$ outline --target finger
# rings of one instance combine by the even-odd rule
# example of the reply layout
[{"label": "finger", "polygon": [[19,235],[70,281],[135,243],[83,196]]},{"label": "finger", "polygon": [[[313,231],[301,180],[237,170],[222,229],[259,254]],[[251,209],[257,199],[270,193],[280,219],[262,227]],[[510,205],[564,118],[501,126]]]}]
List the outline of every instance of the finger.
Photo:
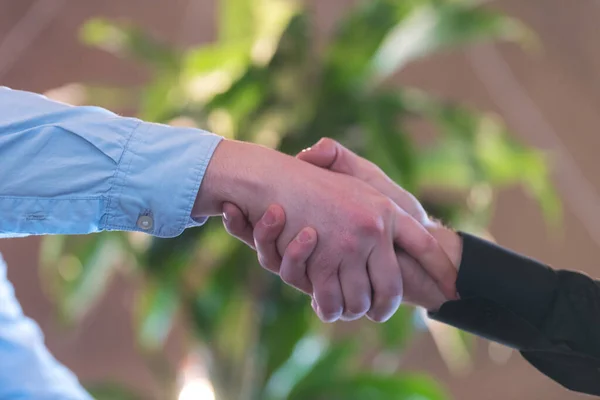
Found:
[{"label": "finger", "polygon": [[311,302],[311,306],[313,309],[318,318],[322,320],[323,321],[324,319],[316,301],[313,296],[313,298]]},{"label": "finger", "polygon": [[423,307],[429,311],[433,311],[438,310],[441,305],[447,300],[437,285],[420,265],[410,256],[401,250],[397,250],[396,253],[398,264],[401,270],[403,285],[403,303],[417,305]]},{"label": "finger", "polygon": [[297,155],[298,158],[314,165],[340,173],[352,176],[367,183],[380,192],[394,201],[395,203],[421,222],[427,219],[427,214],[421,205],[414,196],[393,181],[375,164],[359,156],[336,141],[329,138],[323,138],[314,146],[303,151]]},{"label": "finger", "polygon": [[341,163],[338,157],[338,143],[332,139],[328,138],[322,138],[313,146],[303,150],[297,154],[297,158],[301,160],[322,168],[331,169],[336,168],[335,171],[348,174],[346,171],[340,171],[339,169],[344,167]]},{"label": "finger", "polygon": [[369,256],[368,261],[368,272],[373,290],[373,298],[371,308],[367,314],[370,319],[376,322],[385,322],[396,312],[402,302],[403,290],[403,284],[401,272],[398,265],[392,241],[388,240],[377,244]]},{"label": "finger", "polygon": [[281,262],[281,258],[277,249],[276,242],[285,225],[285,214],[280,205],[271,205],[254,227],[254,242],[258,255],[259,262],[262,267],[274,273],[278,274],[280,269]]},{"label": "finger", "polygon": [[240,209],[234,204],[227,202],[223,204],[222,217],[223,223],[226,230],[230,235],[240,240],[249,246],[254,249],[253,229],[249,221]]},{"label": "finger", "polygon": [[376,177],[378,173],[385,175],[376,165],[365,159],[359,156],[336,141],[329,138],[323,138],[314,146],[304,150],[296,156],[301,160],[320,167],[344,174],[353,176],[359,179],[367,182]]},{"label": "finger", "polygon": [[313,295],[318,307],[318,316],[324,322],[335,322],[341,317],[343,310],[343,298],[339,280],[339,265],[334,267],[327,265],[327,261],[322,257],[318,257],[313,260],[309,260],[308,274],[313,287]]},{"label": "finger", "polygon": [[312,228],[306,227],[297,235],[295,239],[291,242],[286,249],[281,262],[280,277],[286,283],[311,296],[313,292],[312,285],[307,274],[307,261],[314,251],[317,244],[317,232]]},{"label": "finger", "polygon": [[441,247],[435,238],[417,221],[401,209],[398,209],[394,231],[394,239],[396,244],[405,252],[417,261],[427,273],[436,283],[444,295],[449,299],[457,299],[456,286],[456,282],[457,272],[451,261]]},{"label": "finger", "polygon": [[345,321],[350,321],[358,319],[364,316],[371,309],[371,301],[372,289],[367,270],[367,260],[354,257],[348,257],[342,264],[340,271],[340,280],[344,302],[344,310],[341,319]]}]

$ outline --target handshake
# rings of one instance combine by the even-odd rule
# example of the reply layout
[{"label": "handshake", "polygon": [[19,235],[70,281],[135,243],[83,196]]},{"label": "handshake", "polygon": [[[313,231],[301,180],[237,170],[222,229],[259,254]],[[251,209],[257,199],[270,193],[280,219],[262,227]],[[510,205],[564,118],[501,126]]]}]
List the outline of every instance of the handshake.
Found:
[{"label": "handshake", "polygon": [[295,158],[252,144],[225,140],[217,148],[206,172],[192,215],[196,217],[222,214],[224,224],[229,233],[256,249],[260,263],[266,269],[279,275],[283,281],[311,296],[314,310],[322,321],[353,320],[366,316],[373,321],[384,322],[393,315],[402,301],[421,306],[429,310],[437,310],[445,301],[457,299],[455,284],[461,252],[461,241],[457,234],[430,219],[417,199],[389,179],[377,166],[358,156],[331,139],[323,139],[313,147],[302,152]]}]

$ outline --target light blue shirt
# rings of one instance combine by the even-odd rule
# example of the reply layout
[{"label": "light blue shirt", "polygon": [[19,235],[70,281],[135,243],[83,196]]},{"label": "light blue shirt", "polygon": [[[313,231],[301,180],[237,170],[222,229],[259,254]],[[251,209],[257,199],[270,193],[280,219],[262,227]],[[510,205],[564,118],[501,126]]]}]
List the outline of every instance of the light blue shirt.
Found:
[{"label": "light blue shirt", "polygon": [[[205,221],[191,219],[191,211],[205,171],[220,137],[196,129],[171,127],[119,116],[98,107],[71,107],[36,94],[0,87],[0,237],[10,237],[49,234],[83,234],[109,230],[141,231],[160,237],[175,237],[187,228],[200,225]],[[53,358],[45,347],[42,334],[36,324],[24,316],[6,277],[6,266],[0,257],[0,399],[70,400],[91,399],[73,375]]]}]

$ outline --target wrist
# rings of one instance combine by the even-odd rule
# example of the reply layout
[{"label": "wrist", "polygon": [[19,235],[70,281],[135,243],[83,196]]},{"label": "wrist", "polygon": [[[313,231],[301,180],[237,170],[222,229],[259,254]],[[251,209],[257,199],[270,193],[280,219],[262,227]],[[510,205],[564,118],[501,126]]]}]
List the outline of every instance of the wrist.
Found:
[{"label": "wrist", "polygon": [[459,234],[450,228],[446,227],[439,222],[433,222],[425,226],[430,233],[438,242],[456,269],[459,269],[462,257],[462,239]]},{"label": "wrist", "polygon": [[[199,217],[221,215],[223,203],[230,202],[238,206],[251,221],[260,217],[262,208],[266,209],[266,205],[260,199],[267,198],[270,191],[268,183],[268,165],[266,161],[271,153],[277,152],[254,144],[230,140],[223,140],[215,150],[208,166],[198,193],[192,213],[192,217]],[[257,196],[258,192],[262,196]]]}]

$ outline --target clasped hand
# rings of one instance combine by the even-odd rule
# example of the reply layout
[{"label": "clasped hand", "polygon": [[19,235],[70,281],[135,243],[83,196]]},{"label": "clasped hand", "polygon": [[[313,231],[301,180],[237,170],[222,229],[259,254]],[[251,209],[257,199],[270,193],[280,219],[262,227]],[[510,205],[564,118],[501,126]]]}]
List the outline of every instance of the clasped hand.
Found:
[{"label": "clasped hand", "polygon": [[[375,165],[357,156],[333,140],[323,139],[317,145],[299,154],[296,159],[280,154],[269,158],[270,171],[259,162],[251,167],[269,183],[256,181],[249,186],[242,200],[227,200],[222,203],[223,221],[228,232],[257,250],[260,263],[266,269],[279,275],[283,281],[311,296],[313,307],[322,321],[353,320],[365,316],[374,321],[384,322],[394,314],[402,300],[434,310],[446,300],[456,298],[456,269],[445,250],[432,233],[436,227],[416,199],[393,182]],[[269,204],[260,204],[259,197],[269,199]],[[258,157],[267,160],[266,154]]]}]

